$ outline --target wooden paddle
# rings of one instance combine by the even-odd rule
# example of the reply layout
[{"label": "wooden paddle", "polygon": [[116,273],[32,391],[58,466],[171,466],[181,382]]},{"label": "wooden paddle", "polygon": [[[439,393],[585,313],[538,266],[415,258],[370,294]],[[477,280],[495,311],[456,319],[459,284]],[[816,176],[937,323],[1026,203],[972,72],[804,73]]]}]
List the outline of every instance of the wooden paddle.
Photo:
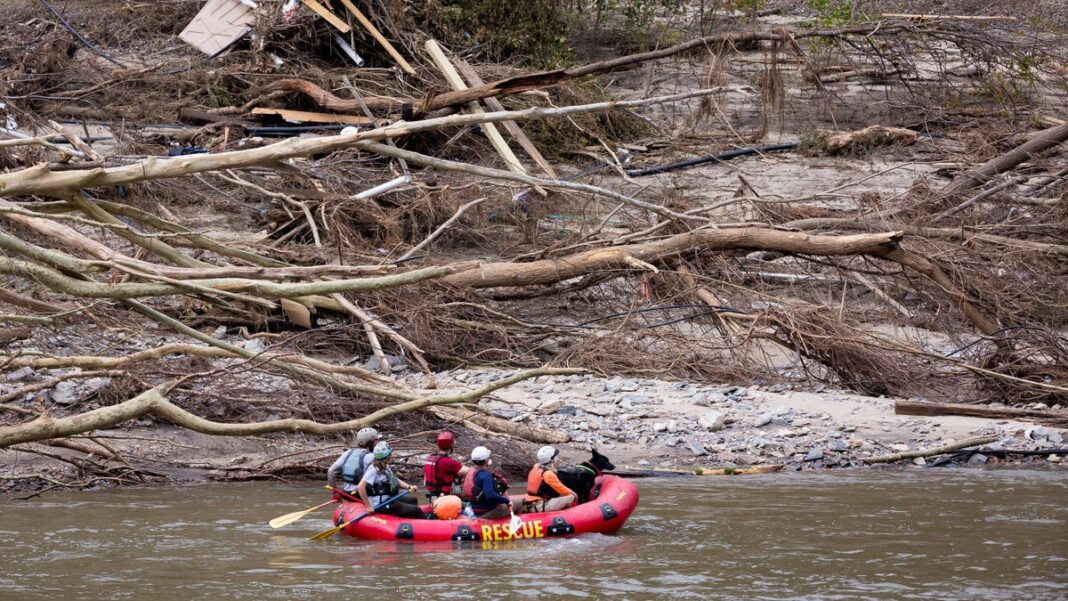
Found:
[{"label": "wooden paddle", "polygon": [[[331,529],[321,532],[313,536],[310,540],[315,541],[319,541],[324,540],[343,530],[348,526],[360,520],[370,514],[370,511],[366,511],[351,520]],[[409,491],[405,490],[375,506],[375,510],[385,506],[405,495]]]},{"label": "wooden paddle", "polygon": [[[304,517],[312,512],[337,501],[336,498],[308,509],[290,513],[273,519],[269,521],[269,525],[273,528],[279,528],[283,526],[288,525]],[[330,485],[326,485],[325,488],[347,497],[353,500],[359,500]]]},{"label": "wooden paddle", "polygon": [[283,515],[269,521],[270,528],[278,528],[288,525],[304,517],[312,512],[335,502],[334,500],[330,500],[319,505],[303,510]]}]

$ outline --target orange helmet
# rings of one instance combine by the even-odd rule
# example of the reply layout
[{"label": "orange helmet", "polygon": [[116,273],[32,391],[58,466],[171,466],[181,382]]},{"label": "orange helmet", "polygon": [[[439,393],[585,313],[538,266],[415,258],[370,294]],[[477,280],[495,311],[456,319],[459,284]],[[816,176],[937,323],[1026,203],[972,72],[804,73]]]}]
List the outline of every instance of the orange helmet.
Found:
[{"label": "orange helmet", "polygon": [[453,433],[448,431],[442,431],[437,435],[436,443],[439,449],[446,451],[453,448],[455,438]]},{"label": "orange helmet", "polygon": [[455,495],[444,495],[435,499],[433,503],[433,510],[438,519],[445,520],[457,519],[460,515],[462,507],[462,502],[460,497]]}]

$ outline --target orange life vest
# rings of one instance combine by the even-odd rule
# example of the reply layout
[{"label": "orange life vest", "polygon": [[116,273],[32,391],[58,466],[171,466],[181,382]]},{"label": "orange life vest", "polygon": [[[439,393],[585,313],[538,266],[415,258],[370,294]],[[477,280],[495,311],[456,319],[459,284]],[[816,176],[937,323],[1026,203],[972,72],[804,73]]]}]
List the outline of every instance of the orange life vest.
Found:
[{"label": "orange life vest", "polygon": [[544,474],[548,471],[540,464],[534,466],[528,474],[527,487],[527,494],[532,497],[537,497],[543,499],[550,499],[560,497],[560,493],[558,492],[544,480]]}]

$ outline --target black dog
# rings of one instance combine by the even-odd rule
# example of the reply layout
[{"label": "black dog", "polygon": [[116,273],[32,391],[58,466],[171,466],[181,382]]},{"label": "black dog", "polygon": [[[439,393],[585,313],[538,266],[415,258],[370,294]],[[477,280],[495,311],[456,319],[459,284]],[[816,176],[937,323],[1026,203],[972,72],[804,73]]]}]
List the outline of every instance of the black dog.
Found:
[{"label": "black dog", "polygon": [[579,503],[587,502],[595,485],[595,478],[601,475],[602,471],[610,471],[616,468],[607,457],[599,453],[596,449],[592,449],[592,455],[591,460],[582,463],[577,466],[568,466],[558,470],[558,476],[562,483],[577,494]]}]

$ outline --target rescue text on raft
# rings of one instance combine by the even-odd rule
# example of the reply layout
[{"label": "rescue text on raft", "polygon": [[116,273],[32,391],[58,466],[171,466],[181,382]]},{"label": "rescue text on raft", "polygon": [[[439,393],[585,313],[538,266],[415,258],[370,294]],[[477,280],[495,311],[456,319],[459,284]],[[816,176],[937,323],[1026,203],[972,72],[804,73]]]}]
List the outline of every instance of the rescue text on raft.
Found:
[{"label": "rescue text on raft", "polygon": [[[485,520],[462,517],[454,520],[414,520],[376,513],[349,525],[344,531],[347,535],[372,540],[433,541],[499,541],[574,536],[587,533],[610,534],[620,530],[639,502],[638,490],[632,483],[617,476],[605,475],[598,495],[585,503],[555,512],[520,514],[522,525],[513,532],[509,530],[510,517],[497,520]],[[366,506],[359,502],[344,502],[335,510],[334,523],[339,526],[366,511]]]}]

